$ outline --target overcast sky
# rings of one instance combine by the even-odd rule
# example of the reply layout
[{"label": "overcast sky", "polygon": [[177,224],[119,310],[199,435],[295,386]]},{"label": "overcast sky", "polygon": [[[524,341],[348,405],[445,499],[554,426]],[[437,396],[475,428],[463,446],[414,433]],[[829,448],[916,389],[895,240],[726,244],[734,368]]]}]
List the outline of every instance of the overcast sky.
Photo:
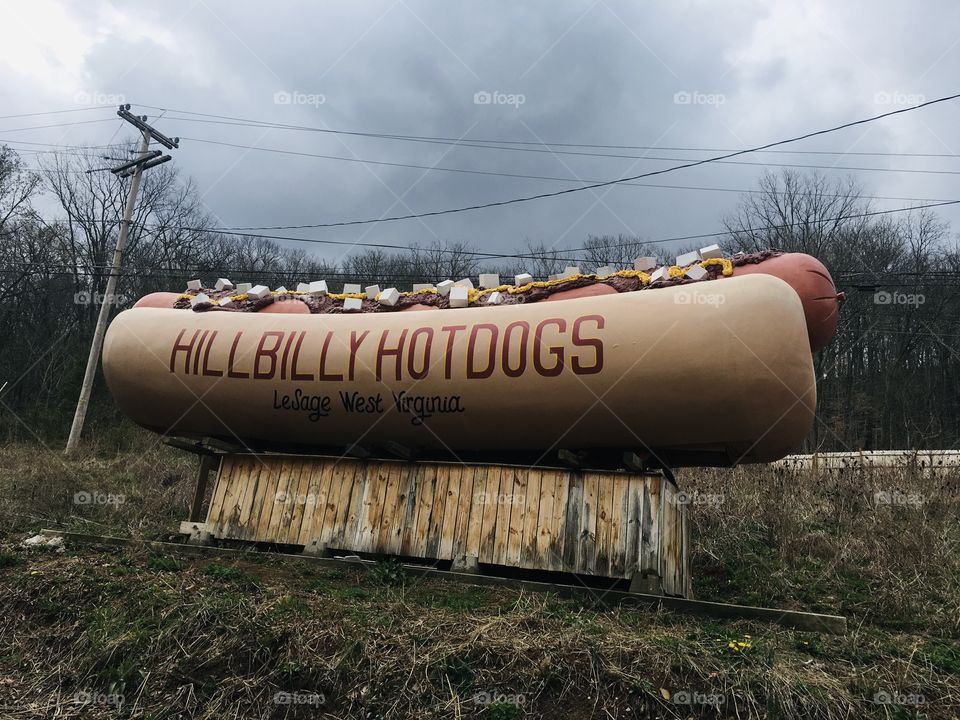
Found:
[{"label": "overcast sky", "polygon": [[[225,226],[293,225],[342,221],[444,209],[572,187],[571,183],[391,167],[217,146],[201,140],[385,162],[592,180],[611,179],[677,164],[674,160],[596,157],[477,148],[195,122],[178,110],[349,131],[538,142],[723,149],[742,149],[960,92],[960,4],[946,0],[925,3],[879,2],[598,2],[267,2],[167,1],[154,3],[33,0],[3,3],[3,42],[0,46],[0,115],[130,102],[164,132],[184,138],[174,156],[179,172],[194,179],[210,212]],[[562,248],[578,247],[589,234],[637,234],[649,239],[715,231],[739,198],[732,192],[620,186],[481,211],[359,227],[300,231],[305,237],[400,244],[461,239],[477,249],[512,250],[529,239]],[[960,154],[960,104],[955,101],[790,146],[802,151]],[[0,140],[81,144],[134,136],[109,108],[73,114],[0,119]],[[853,171],[871,195],[902,198],[956,199],[957,175],[830,169],[831,177]],[[960,171],[957,158],[758,154],[737,159],[753,163],[787,163],[866,168]],[[753,189],[763,166],[726,164],[679,170],[646,182],[728,189]],[[710,154],[682,150],[592,150],[596,152],[665,158],[701,158]],[[102,118],[109,121],[38,130],[3,130]],[[907,200],[877,199],[876,209],[910,205]],[[957,210],[940,211],[957,229]],[[170,108],[164,116],[142,104]],[[325,250],[332,259],[346,248]],[[23,155],[35,167],[37,155]]]}]

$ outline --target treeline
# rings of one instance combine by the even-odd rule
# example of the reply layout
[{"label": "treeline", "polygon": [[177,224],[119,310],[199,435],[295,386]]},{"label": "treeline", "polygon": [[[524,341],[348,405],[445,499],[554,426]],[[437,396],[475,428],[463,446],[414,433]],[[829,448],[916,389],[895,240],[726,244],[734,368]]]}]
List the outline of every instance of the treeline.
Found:
[{"label": "treeline", "polygon": [[[960,440],[960,254],[947,224],[929,209],[899,214],[867,214],[875,211],[854,181],[788,172],[766,175],[723,221],[726,234],[716,240],[728,251],[776,248],[813,254],[829,267],[847,297],[836,342],[815,357],[819,389],[818,420],[804,450],[958,447]],[[105,166],[101,156],[124,157],[132,147],[118,146],[105,152],[72,152],[48,156],[38,171],[29,170],[13,150],[0,147],[0,382],[0,433],[58,443],[68,430],[122,215],[126,186],[109,172],[86,172]],[[450,241],[401,250],[356,247],[335,264],[303,249],[283,246],[265,238],[220,234],[196,187],[167,163],[145,173],[116,300],[122,309],[150,291],[184,289],[187,279],[221,277],[293,287],[301,280],[327,279],[334,288],[347,281],[407,288],[414,283],[497,272],[506,277],[523,270],[541,278],[575,264],[588,271],[605,264],[629,268],[637,255],[657,255],[666,260],[677,252],[632,236],[589,237],[576,253],[528,241],[507,260],[475,255],[465,242]],[[86,430],[93,433],[121,422],[99,377]],[[710,238],[691,243],[686,250],[714,242]]]}]

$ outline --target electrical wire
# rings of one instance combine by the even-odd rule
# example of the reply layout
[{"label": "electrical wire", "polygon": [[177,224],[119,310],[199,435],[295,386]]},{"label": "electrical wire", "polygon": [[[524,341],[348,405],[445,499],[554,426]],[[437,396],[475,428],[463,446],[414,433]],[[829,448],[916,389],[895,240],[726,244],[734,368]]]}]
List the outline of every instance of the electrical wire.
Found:
[{"label": "electrical wire", "polygon": [[[867,289],[877,286],[940,287],[953,287],[960,284],[960,271],[878,271],[870,282],[856,285],[855,277],[874,271],[835,270],[831,275],[836,282],[859,289]],[[143,270],[132,268],[121,270],[120,276],[161,278],[170,277],[190,277],[214,272],[236,276],[249,276],[266,275],[280,277],[305,278],[305,270],[274,270],[263,268],[225,268],[167,267],[154,270]],[[100,275],[110,273],[111,265],[92,265],[78,268],[72,265],[52,263],[9,262],[0,267],[0,272],[14,273],[13,267],[38,271],[57,272],[82,275]],[[377,273],[326,269],[319,271],[326,277],[402,278],[415,280],[423,278],[422,273],[394,272],[387,270]],[[915,278],[914,282],[903,283],[899,279],[904,276]],[[881,276],[894,276],[895,280],[885,280]],[[929,278],[932,282],[922,282],[922,278]]]},{"label": "electrical wire", "polygon": [[77,125],[100,123],[113,121],[115,119],[111,117],[112,118],[106,118],[91,120],[78,121],[67,123],[62,123],[16,128],[10,128],[0,129],[0,133],[16,132],[21,131],[27,131],[41,129],[61,127],[71,127]]},{"label": "electrical wire", "polygon": [[[594,179],[525,174],[452,167],[369,160],[339,156],[335,156],[298,151],[243,145],[205,139],[183,137],[182,140],[281,154],[403,168],[479,175],[585,184],[603,181]],[[685,190],[744,193],[757,194],[770,194],[766,190],[676,185],[648,183],[624,182],[623,186]],[[935,202],[941,200],[936,198],[926,198],[864,195],[859,198],[866,200],[885,200],[915,202]],[[111,145],[50,145],[54,147],[80,151],[90,149],[100,149],[112,147]],[[15,148],[19,153],[43,152],[54,155],[56,151],[34,151]],[[820,193],[816,197],[843,197],[837,194]],[[17,143],[42,146],[48,144],[40,143],[28,143],[24,141],[9,141]]]},{"label": "electrical wire", "polygon": [[[181,137],[181,140],[197,142],[240,149],[363,164],[414,169],[429,171],[437,171],[503,177],[589,184],[603,183],[603,180],[524,174],[451,167],[435,165],[425,165],[364,159],[360,158],[320,154],[298,151],[245,145],[200,138]],[[772,163],[754,163],[733,161],[732,164],[800,168],[816,168],[836,170],[870,171],[960,175],[960,171],[947,171],[914,169],[864,168],[844,166],[826,166]],[[656,184],[621,182],[621,186],[642,187],[671,187]],[[653,160],[683,161],[683,158],[643,158]],[[932,199],[924,198],[891,198],[889,199],[927,201]],[[266,229],[287,229],[278,227]]]},{"label": "electrical wire", "polygon": [[[259,237],[300,242],[394,249],[411,249],[406,247],[381,243],[360,243],[259,234],[254,235],[239,231],[301,229],[357,225],[448,214],[507,205],[624,183],[633,180],[697,166],[818,136],[922,108],[935,104],[957,99],[960,95],[953,95],[936,99],[908,108],[904,108],[825,129],[712,158],[703,159],[676,166],[629,177],[593,183],[574,188],[464,207],[385,218],[306,225],[225,228],[179,228],[177,229],[243,237]],[[556,257],[561,252],[595,251],[619,246],[607,246],[601,249],[587,246],[570,250],[551,251],[548,255],[497,254],[468,251],[439,249],[439,252],[448,252],[479,257],[496,258],[569,259]],[[909,207],[842,216],[814,221],[821,223],[844,219],[874,216],[956,204],[960,201],[951,200]],[[728,235],[728,231],[684,236],[643,242],[621,243],[619,248],[637,244],[654,244]],[[735,233],[755,232],[809,224],[805,223],[794,223],[786,225],[744,229]],[[81,122],[105,122],[113,118],[108,119]]]},{"label": "electrical wire", "polygon": [[872,122],[960,98],[960,93],[928,101],[908,108],[904,108],[815,131],[728,154],[702,159],[639,174],[550,192],[540,193],[503,200],[432,211],[402,215],[358,220],[296,225],[279,225],[255,227],[223,228],[237,230],[279,230],[353,226],[438,216],[505,206],[561,196],[605,187],[725,160],[742,155],[820,136]]},{"label": "electrical wire", "polygon": [[6,119],[26,117],[30,117],[78,112],[82,112],[117,107],[116,105],[99,105],[80,108],[36,112],[7,115],[0,116],[0,120]]},{"label": "electrical wire", "polygon": [[[440,144],[474,148],[504,150],[547,154],[553,156],[581,156],[595,158],[609,158],[669,162],[686,162],[691,158],[642,155],[608,154],[571,151],[472,144],[468,142],[445,142]],[[960,174],[960,172],[941,170],[885,168],[855,166],[807,164],[796,163],[717,160],[717,164],[748,166],[777,167],[832,170],[919,173],[928,174]],[[230,146],[245,149],[260,150],[264,148],[214,141],[209,139],[183,137],[182,139]],[[320,156],[332,159],[348,159],[343,157]],[[429,140],[414,140],[418,142],[433,143]],[[375,163],[371,161],[356,161],[363,162]]]},{"label": "electrical wire", "polygon": [[[543,253],[511,254],[440,248],[426,249],[422,251],[489,258],[540,259],[575,262],[585,261],[582,257],[564,256],[560,253],[591,252],[602,255],[604,251],[621,247],[641,247],[651,245],[764,232],[795,227],[814,225],[853,219],[879,216],[959,204],[960,199],[907,207],[847,214],[809,221],[745,228],[732,232],[728,230],[649,240],[640,240],[597,247],[585,246],[547,251]],[[227,229],[168,226],[168,230],[206,233],[223,236],[257,238],[309,243],[313,244],[397,250],[414,250],[412,247],[386,243],[355,242],[348,240],[331,240],[249,232]]]},{"label": "electrical wire", "polygon": [[[167,119],[201,123],[285,130],[291,130],[382,139],[433,143],[473,147],[470,143],[481,145],[503,146],[495,149],[510,150],[522,150],[508,146],[514,145],[550,148],[561,147],[611,149],[656,150],[694,152],[735,152],[735,149],[675,146],[624,145],[610,144],[510,140],[464,137],[466,138],[352,131],[256,120],[169,108],[169,112],[221,119],[213,120],[171,116]],[[842,155],[879,157],[956,158],[960,155],[951,153],[911,153],[813,150],[759,150],[754,152],[777,154]],[[138,107],[156,110],[168,110],[157,106],[138,104]],[[620,157],[633,158],[637,156],[595,154],[596,157]]]},{"label": "electrical wire", "polygon": [[[12,144],[64,149],[73,150],[102,149],[133,144],[131,143],[115,143],[97,145],[77,144],[64,144],[41,142],[18,140],[4,140],[2,144],[7,145]],[[19,151],[18,147],[13,149]],[[120,128],[123,128],[121,123]]]}]

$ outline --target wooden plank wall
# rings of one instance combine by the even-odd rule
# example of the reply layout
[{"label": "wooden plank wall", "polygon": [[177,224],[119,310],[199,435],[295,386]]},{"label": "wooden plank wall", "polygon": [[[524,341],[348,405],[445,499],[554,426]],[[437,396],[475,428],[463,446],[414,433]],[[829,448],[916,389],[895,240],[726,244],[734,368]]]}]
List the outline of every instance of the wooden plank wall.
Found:
[{"label": "wooden plank wall", "polygon": [[314,539],[331,549],[443,560],[473,555],[480,563],[628,579],[637,573],[659,576],[666,594],[687,596],[690,583],[686,569],[686,529],[684,507],[674,501],[676,488],[658,475],[499,466],[263,455],[226,455],[223,459],[207,517],[211,532],[220,538],[307,546]]}]

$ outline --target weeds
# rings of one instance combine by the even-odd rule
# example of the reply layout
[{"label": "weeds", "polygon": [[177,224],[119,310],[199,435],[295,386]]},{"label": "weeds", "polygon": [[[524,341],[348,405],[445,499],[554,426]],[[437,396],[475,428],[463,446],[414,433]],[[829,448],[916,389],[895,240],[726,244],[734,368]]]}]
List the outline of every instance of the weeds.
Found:
[{"label": "weeds", "polygon": [[0,569],[18,566],[24,563],[24,560],[20,557],[11,553],[5,552],[0,552]]},{"label": "weeds", "polygon": [[204,574],[213,579],[221,582],[235,584],[242,587],[249,588],[255,588],[257,584],[256,580],[249,574],[240,568],[227,566],[215,563],[210,563],[204,570]]},{"label": "weeds", "polygon": [[369,570],[369,577],[372,583],[376,585],[397,587],[403,585],[407,582],[408,578],[407,574],[403,566],[398,560],[391,558],[378,560]]},{"label": "weeds", "polygon": [[[218,563],[167,553],[149,555],[70,548],[64,553],[28,553],[17,546],[27,532],[49,525],[144,537],[163,536],[185,516],[194,460],[131,438],[129,452],[95,451],[69,460],[25,445],[0,447],[0,491],[11,500],[0,507],[0,601],[10,622],[0,625],[0,708],[40,708],[22,717],[78,717],[71,699],[79,692],[122,693],[142,717],[171,717],[169,707],[190,718],[316,716],[317,707],[280,707],[272,700],[277,691],[325,697],[322,712],[332,717],[406,718],[723,717],[834,720],[845,718],[953,718],[960,715],[960,574],[957,475],[932,477],[898,471],[787,474],[764,468],[682,471],[681,487],[722,496],[722,504],[690,506],[693,589],[702,599],[848,614],[852,633],[844,637],[790,631],[760,623],[730,622],[625,608],[600,610],[590,601],[503,589],[463,587],[411,575],[396,561],[381,561],[368,570],[301,571],[273,566],[264,554]],[[877,507],[873,493],[886,488],[923,495],[919,507]],[[74,505],[73,494],[86,489],[126,497],[122,505]],[[725,697],[721,710],[674,701],[698,694]],[[525,699],[524,703],[500,703],[493,690]],[[471,698],[491,692],[485,705]]]},{"label": "weeds", "polygon": [[148,559],[147,566],[150,570],[169,572],[174,572],[180,570],[180,564],[177,559],[169,556],[159,555],[151,555]]}]

